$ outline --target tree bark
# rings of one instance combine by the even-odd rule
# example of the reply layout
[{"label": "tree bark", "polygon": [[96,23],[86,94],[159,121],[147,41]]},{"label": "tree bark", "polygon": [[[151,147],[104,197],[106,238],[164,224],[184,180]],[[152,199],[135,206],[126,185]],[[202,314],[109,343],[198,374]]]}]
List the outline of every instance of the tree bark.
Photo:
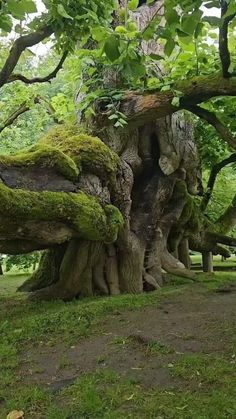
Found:
[{"label": "tree bark", "polygon": [[180,243],[178,247],[178,257],[179,259],[187,269],[190,269],[191,265],[189,253],[189,245],[188,240],[187,238],[183,238]]},{"label": "tree bark", "polygon": [[213,261],[212,252],[203,252],[202,254],[202,258],[203,272],[209,273],[213,273]]}]

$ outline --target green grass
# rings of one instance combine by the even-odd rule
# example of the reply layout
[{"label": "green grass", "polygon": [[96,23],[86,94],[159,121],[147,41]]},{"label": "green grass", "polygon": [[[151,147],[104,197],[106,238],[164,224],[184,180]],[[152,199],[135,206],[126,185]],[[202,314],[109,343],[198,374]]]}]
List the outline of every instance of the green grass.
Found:
[{"label": "green grass", "polygon": [[[142,388],[140,384],[132,380],[122,378],[116,373],[112,371],[99,371],[82,377],[69,387],[53,396],[35,387],[16,393],[13,399],[7,403],[8,412],[18,406],[27,413],[29,418],[66,419],[80,419],[92,418],[115,419],[134,418],[147,419],[151,418],[184,419],[212,419],[235,418],[236,412],[236,390],[229,378],[225,387],[225,382],[217,388],[188,388],[181,390],[175,389],[167,390]],[[218,373],[224,374],[229,371],[221,368]]]},{"label": "green grass", "polygon": [[[193,356],[182,355],[169,369],[172,375],[182,383],[178,389],[155,389],[143,388],[141,383],[121,377],[113,371],[99,371],[83,376],[72,385],[60,392],[53,394],[46,391],[37,386],[28,385],[22,381],[17,373],[19,365],[19,356],[26,349],[39,344],[52,346],[61,342],[67,345],[72,345],[94,333],[101,333],[101,322],[107,314],[130,310],[139,310],[148,306],[157,306],[170,296],[184,293],[189,286],[194,289],[195,285],[189,281],[173,278],[173,285],[167,287],[153,293],[138,295],[126,295],[108,298],[88,299],[66,303],[58,301],[52,302],[28,302],[24,295],[15,293],[16,288],[25,280],[22,276],[7,275],[0,278],[0,337],[0,418],[4,419],[9,411],[16,409],[26,411],[26,419],[84,419],[88,418],[121,419],[126,418],[185,419],[219,419],[236,417],[236,382],[235,373],[236,369],[235,358],[228,355],[222,358],[200,354]],[[218,273],[211,275],[199,274],[198,279],[203,284],[202,293],[211,293],[222,283],[229,280],[236,280],[236,273]],[[171,348],[158,342],[152,342],[145,349],[148,356],[159,354],[160,357],[169,357],[173,352]],[[236,332],[230,325],[228,332],[232,338],[232,342],[236,343]],[[68,359],[62,357],[60,363],[61,369],[68,365]],[[114,343],[124,345],[127,341],[120,337]]]},{"label": "green grass", "polygon": [[[230,267],[235,267],[236,269],[236,256],[232,254],[232,256],[228,259],[222,262],[221,257],[220,255],[213,256],[213,265],[217,267],[217,266],[229,268]],[[196,253],[198,254],[191,255],[190,257],[193,264],[202,264],[202,257],[200,253]]]}]

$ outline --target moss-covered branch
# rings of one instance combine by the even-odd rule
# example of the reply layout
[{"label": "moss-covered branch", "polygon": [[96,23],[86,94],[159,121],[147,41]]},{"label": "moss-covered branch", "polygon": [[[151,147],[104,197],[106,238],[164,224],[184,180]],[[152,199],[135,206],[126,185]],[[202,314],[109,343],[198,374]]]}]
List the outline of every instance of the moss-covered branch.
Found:
[{"label": "moss-covered branch", "polygon": [[114,153],[98,138],[79,133],[78,128],[74,126],[60,126],[51,131],[34,146],[25,151],[12,156],[0,156],[0,174],[2,181],[0,185],[0,233],[1,241],[0,248],[3,253],[5,246],[7,252],[14,253],[16,249],[20,250],[19,242],[22,242],[22,252],[49,247],[55,244],[67,241],[74,237],[90,240],[105,242],[112,242],[116,240],[119,229],[123,222],[122,215],[117,208],[109,204],[109,199],[104,202],[98,200],[96,191],[90,195],[80,188],[80,177],[91,173],[95,174],[99,181],[114,190],[115,184],[120,162],[118,156]]},{"label": "moss-covered branch", "polygon": [[[109,205],[102,207],[95,197],[89,196],[82,192],[77,193],[41,192],[40,193],[17,189],[11,189],[0,183],[0,234],[2,240],[10,238],[16,240],[29,239],[31,224],[34,224],[34,241],[40,240],[45,223],[50,229],[55,223],[59,223],[63,226],[68,227],[68,235],[89,240],[97,240],[107,242],[112,242],[116,240],[119,229],[122,223],[122,217],[119,211],[116,207]],[[62,241],[66,238],[67,240],[70,238],[63,234]],[[38,238],[37,233],[35,225],[38,225]],[[47,240],[46,233],[43,240]],[[12,226],[14,226],[13,231],[10,231]],[[51,245],[49,238],[48,245]]]},{"label": "moss-covered branch", "polygon": [[[171,114],[181,109],[187,108],[191,105],[196,105],[218,96],[236,96],[236,77],[224,78],[220,72],[214,75],[198,76],[191,79],[182,80],[173,85],[171,90],[162,92],[158,91],[143,93],[132,91],[127,92],[122,103],[121,104],[120,111],[124,113],[128,121],[140,126],[149,121],[152,121]],[[172,105],[172,101],[175,96],[175,90],[182,92],[183,95],[180,101],[180,106],[176,107]],[[102,106],[99,106],[101,115],[102,113]],[[103,115],[107,117],[107,112]]]}]

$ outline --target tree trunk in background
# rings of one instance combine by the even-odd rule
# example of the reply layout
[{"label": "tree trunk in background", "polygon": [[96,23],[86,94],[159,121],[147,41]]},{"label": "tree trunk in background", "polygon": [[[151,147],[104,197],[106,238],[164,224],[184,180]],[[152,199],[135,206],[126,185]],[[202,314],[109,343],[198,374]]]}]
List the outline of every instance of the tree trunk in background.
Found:
[{"label": "tree trunk in background", "polygon": [[203,272],[209,273],[213,273],[213,259],[212,252],[203,252],[202,255],[202,260]]},{"label": "tree trunk in background", "polygon": [[181,262],[182,262],[187,269],[190,269],[191,265],[191,263],[189,253],[189,243],[187,238],[183,238],[180,243],[178,247],[178,257],[180,261]]},{"label": "tree trunk in background", "polygon": [[0,275],[4,275],[3,274],[2,264],[0,262]]}]

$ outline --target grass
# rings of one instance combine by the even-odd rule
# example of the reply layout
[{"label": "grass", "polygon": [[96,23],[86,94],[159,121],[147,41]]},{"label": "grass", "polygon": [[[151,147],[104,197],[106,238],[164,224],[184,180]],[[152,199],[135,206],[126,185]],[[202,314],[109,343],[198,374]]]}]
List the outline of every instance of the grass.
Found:
[{"label": "grass", "polygon": [[[224,261],[221,260],[221,256],[220,255],[216,255],[214,256],[213,257],[213,265],[217,267],[227,267],[225,268],[235,267],[236,269],[236,255],[230,255],[232,256],[228,259],[227,259]],[[191,260],[193,264],[197,264],[201,265],[202,263],[202,257],[200,253],[196,253],[196,254],[190,256]]]},{"label": "grass", "polygon": [[[212,355],[198,354],[193,356],[183,355],[168,367],[172,376],[182,381],[179,389],[153,389],[143,388],[142,384],[123,377],[113,371],[97,371],[83,376],[72,385],[60,392],[50,393],[37,386],[27,385],[18,374],[21,353],[39,344],[53,346],[60,343],[72,345],[94,333],[101,333],[101,321],[107,315],[118,311],[139,310],[148,306],[157,306],[170,296],[185,292],[186,288],[196,286],[188,281],[173,278],[172,285],[155,292],[136,296],[126,295],[109,298],[88,299],[66,303],[57,301],[53,302],[38,303],[26,301],[25,296],[14,293],[25,277],[17,275],[5,275],[0,280],[0,338],[0,418],[4,419],[9,412],[16,409],[26,411],[25,419],[84,419],[88,418],[121,419],[126,418],[185,419],[219,419],[236,417],[236,375],[235,352],[220,359]],[[200,274],[199,279],[203,286],[203,293],[210,293],[222,283],[229,280],[236,280],[236,273],[225,272],[209,276]],[[151,342],[146,351],[148,356],[159,354],[164,359],[172,354],[172,348],[158,342]],[[232,337],[232,342],[236,343],[236,331],[229,325],[228,332]],[[68,363],[67,357],[60,359],[60,365],[63,369]],[[114,343],[123,345],[127,343],[121,336]]]}]

